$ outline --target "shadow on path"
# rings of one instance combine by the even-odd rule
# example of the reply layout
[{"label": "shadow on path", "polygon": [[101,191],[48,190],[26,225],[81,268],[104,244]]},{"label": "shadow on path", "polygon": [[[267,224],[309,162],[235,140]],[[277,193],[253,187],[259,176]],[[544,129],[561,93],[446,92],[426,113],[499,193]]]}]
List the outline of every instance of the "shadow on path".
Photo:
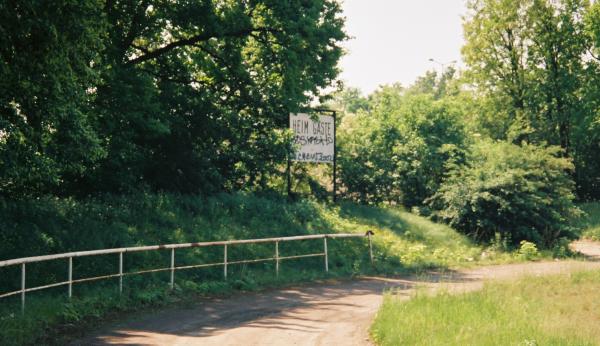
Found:
[{"label": "shadow on path", "polygon": [[[356,280],[335,282],[330,281],[278,290],[244,294],[225,299],[200,300],[186,308],[178,308],[159,312],[114,325],[89,337],[73,343],[77,345],[239,345],[368,345],[368,328],[382,301],[382,292],[392,290],[399,296],[408,299],[416,286],[434,289],[444,288],[450,291],[467,291],[480,288],[485,280],[496,279],[512,279],[521,275],[536,275],[557,274],[588,269],[600,269],[600,262],[556,261],[491,266],[461,271],[431,272],[425,275],[397,278],[365,277]],[[600,259],[600,246],[596,244],[579,244],[590,258]]]}]

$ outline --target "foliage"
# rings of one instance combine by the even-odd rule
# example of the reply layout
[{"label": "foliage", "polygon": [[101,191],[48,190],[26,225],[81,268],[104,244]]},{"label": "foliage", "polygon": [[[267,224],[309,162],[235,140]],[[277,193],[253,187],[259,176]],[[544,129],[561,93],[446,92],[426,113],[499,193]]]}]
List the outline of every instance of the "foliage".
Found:
[{"label": "foliage", "polygon": [[596,202],[591,202],[580,205],[580,208],[583,210],[584,214],[581,218],[576,220],[575,226],[582,228],[581,236],[583,237],[598,241],[600,240],[600,203]]},{"label": "foliage", "polygon": [[37,1],[8,2],[0,5],[0,30],[4,41],[0,52],[0,195],[16,198],[48,194],[63,195],[84,195],[102,192],[128,192],[146,188],[165,191],[213,193],[223,191],[264,188],[269,177],[276,174],[287,153],[289,138],[284,132],[288,114],[320,97],[324,88],[333,84],[338,73],[337,63],[342,53],[340,42],[346,39],[340,4],[333,0],[287,1],[236,1],[216,0],[191,2],[109,1],[88,0],[79,2],[63,1],[51,4]]},{"label": "foliage", "polygon": [[341,90],[337,91],[333,96],[333,100],[329,100],[329,108],[340,110],[344,114],[354,114],[361,110],[365,111],[369,109],[369,102],[368,98],[364,97],[360,89],[351,87],[346,87]]},{"label": "foliage", "polygon": [[347,196],[363,203],[376,203],[384,201],[402,204],[408,207],[421,205],[423,200],[433,194],[437,189],[445,173],[445,166],[447,162],[461,159],[466,140],[461,118],[461,106],[452,100],[435,100],[433,95],[421,94],[413,95],[404,93],[404,89],[397,85],[382,88],[369,97],[369,110],[359,112],[355,115],[345,117],[338,133],[340,146],[339,157],[340,176]]},{"label": "foliage", "polygon": [[436,211],[435,215],[461,231],[481,241],[491,241],[497,231],[504,237],[509,236],[515,245],[524,239],[545,248],[551,247],[560,237],[574,237],[575,233],[569,222],[570,218],[578,215],[579,211],[573,204],[574,196],[572,192],[573,183],[567,172],[573,169],[572,163],[567,159],[560,157],[561,150],[556,147],[540,147],[528,144],[519,146],[504,142],[481,141],[472,147],[466,165],[455,165],[438,192],[429,202]]},{"label": "foliage", "polygon": [[518,252],[521,257],[526,260],[533,260],[539,257],[539,252],[536,245],[533,243],[523,240],[522,240],[519,247]]},{"label": "foliage", "polygon": [[553,258],[558,259],[564,259],[569,257],[578,256],[571,248],[571,244],[572,240],[566,237],[562,237],[557,240],[551,250]]},{"label": "foliage", "polygon": [[597,287],[600,282],[600,271],[590,271],[558,276],[526,277],[515,282],[505,283],[487,283],[481,291],[459,294],[443,292],[433,296],[418,292],[410,301],[402,301],[402,297],[392,293],[387,295],[371,329],[371,334],[379,345],[529,345],[592,345],[600,342],[600,338],[597,332],[597,312],[600,307],[600,295]]},{"label": "foliage", "polygon": [[98,52],[104,48],[103,33],[105,27],[101,20],[101,2],[94,0],[41,2],[36,1],[2,2],[0,6],[0,33],[2,40],[0,47],[0,195],[14,195],[18,196],[59,191],[64,179],[77,179],[86,173],[91,164],[106,155],[94,130],[94,117],[89,111],[87,88],[97,81],[98,74],[93,67],[101,61]]},{"label": "foliage", "polygon": [[595,2],[590,8],[585,18],[587,32],[593,43],[589,53],[594,58],[589,60],[584,76],[584,96],[582,104],[585,113],[591,116],[585,116],[574,130],[573,137],[576,169],[576,178],[578,194],[582,200],[590,200],[599,199],[600,193],[600,178],[598,174],[600,170],[600,161],[596,159],[600,146],[600,3]]},{"label": "foliage", "polygon": [[492,138],[509,140],[517,144],[525,141],[529,143],[559,145],[567,156],[574,158],[576,184],[579,197],[587,199],[600,197],[598,181],[599,175],[595,161],[591,157],[596,154],[599,143],[597,132],[593,125],[598,113],[598,59],[590,57],[597,25],[598,4],[591,5],[588,0],[564,0],[558,1],[536,0],[519,1],[515,0],[474,0],[468,2],[469,12],[465,19],[464,28],[466,43],[463,49],[463,55],[468,67],[466,73],[469,79],[481,94],[482,114],[482,124],[497,128]]},{"label": "foliage", "polygon": [[418,77],[414,83],[407,89],[407,93],[416,95],[423,94],[432,95],[435,100],[450,96],[456,96],[460,93],[458,80],[455,78],[457,73],[456,69],[451,65],[438,77],[438,73],[435,71],[428,71],[422,76]]}]

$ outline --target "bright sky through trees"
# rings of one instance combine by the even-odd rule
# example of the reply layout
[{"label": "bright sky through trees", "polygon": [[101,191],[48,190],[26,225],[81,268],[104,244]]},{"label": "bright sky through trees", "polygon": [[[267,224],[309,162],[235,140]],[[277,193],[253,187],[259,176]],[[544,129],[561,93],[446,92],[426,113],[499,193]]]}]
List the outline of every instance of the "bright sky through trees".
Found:
[{"label": "bright sky through trees", "polygon": [[341,76],[348,86],[358,87],[365,93],[372,92],[378,85],[399,82],[407,86],[426,71],[434,68],[440,71],[441,66],[428,60],[432,58],[443,63],[455,60],[460,61],[460,49],[463,44],[461,17],[466,11],[464,0],[343,0],[344,13],[347,18],[347,31],[353,38],[345,44],[348,52],[341,62],[343,72]]}]

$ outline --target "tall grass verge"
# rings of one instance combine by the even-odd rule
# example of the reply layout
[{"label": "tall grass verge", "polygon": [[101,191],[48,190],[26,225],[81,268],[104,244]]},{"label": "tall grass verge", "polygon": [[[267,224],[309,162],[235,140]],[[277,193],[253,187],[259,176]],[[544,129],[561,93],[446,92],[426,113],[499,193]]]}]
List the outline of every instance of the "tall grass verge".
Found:
[{"label": "tall grass verge", "polygon": [[540,277],[527,277],[511,283],[487,283],[481,291],[459,294],[444,292],[432,296],[419,291],[411,300],[402,301],[392,293],[387,295],[371,329],[372,336],[379,345],[594,345],[600,344],[600,333],[598,333],[598,322],[600,318],[600,271],[578,272],[571,275]]}]

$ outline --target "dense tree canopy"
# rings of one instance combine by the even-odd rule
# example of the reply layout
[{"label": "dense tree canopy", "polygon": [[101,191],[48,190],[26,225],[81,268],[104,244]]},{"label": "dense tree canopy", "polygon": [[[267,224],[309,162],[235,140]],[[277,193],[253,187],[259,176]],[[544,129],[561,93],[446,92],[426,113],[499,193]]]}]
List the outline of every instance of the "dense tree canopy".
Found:
[{"label": "dense tree canopy", "polygon": [[590,155],[597,150],[599,144],[597,134],[592,125],[598,113],[597,93],[598,71],[598,57],[595,53],[599,3],[592,5],[586,0],[563,0],[557,1],[535,0],[522,1],[508,0],[474,0],[467,3],[470,10],[464,25],[466,41],[463,52],[468,68],[466,73],[470,80],[487,99],[488,109],[482,112],[499,131],[494,132],[494,137],[519,143],[523,141],[531,143],[559,145],[565,156],[574,158],[576,165],[575,177],[579,194],[583,198],[596,198],[600,196],[599,173],[596,165],[590,166]]},{"label": "dense tree canopy", "polygon": [[338,72],[337,63],[342,53],[340,42],[346,38],[339,3],[329,0],[293,1],[259,0],[237,1],[222,0],[186,1],[86,1],[62,1],[50,3],[33,1],[3,2],[0,6],[0,34],[3,41],[0,50],[0,109],[2,116],[0,127],[0,194],[16,196],[50,193],[68,194],[101,191],[126,191],[142,187],[191,192],[208,192],[260,185],[285,157],[286,139],[283,132],[289,112],[296,110],[320,95],[321,90],[334,82]]},{"label": "dense tree canopy", "polygon": [[64,178],[80,176],[93,163],[105,154],[94,127],[95,117],[89,113],[89,88],[97,82],[98,73],[92,67],[98,63],[103,45],[104,22],[98,20],[101,16],[101,8],[96,1],[60,1],[52,2],[18,1],[3,1],[0,6],[0,194],[24,194],[48,192],[52,186],[59,186]]}]

